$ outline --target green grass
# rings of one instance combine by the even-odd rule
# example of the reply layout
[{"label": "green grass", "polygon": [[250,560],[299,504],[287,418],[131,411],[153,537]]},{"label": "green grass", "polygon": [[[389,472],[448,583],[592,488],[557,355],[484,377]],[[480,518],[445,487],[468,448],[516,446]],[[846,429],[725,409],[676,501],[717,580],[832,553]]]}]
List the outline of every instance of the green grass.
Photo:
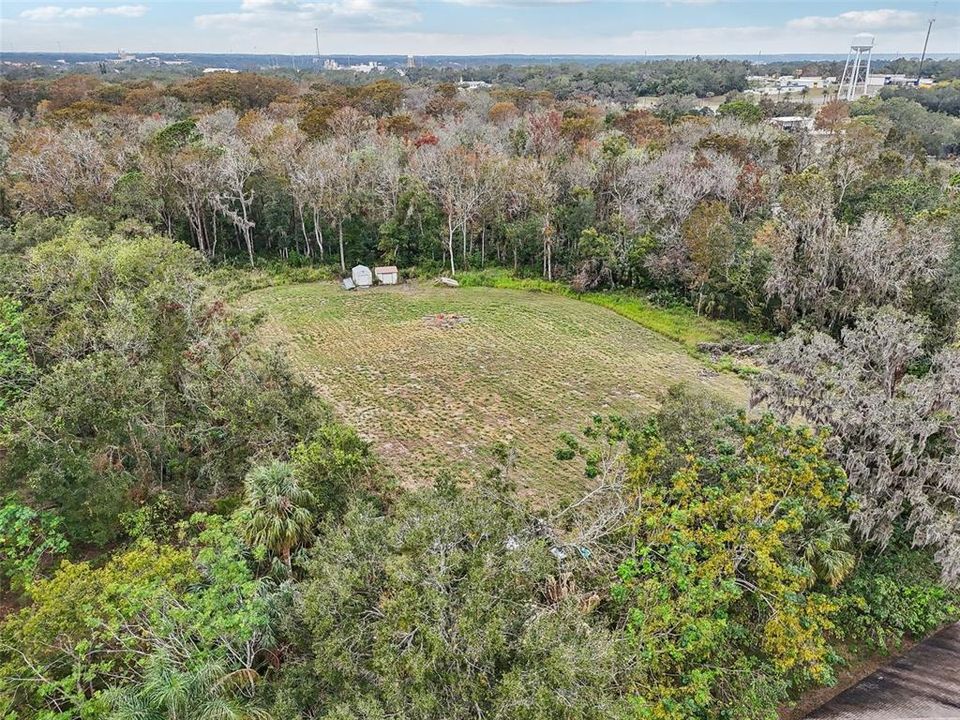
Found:
[{"label": "green grass", "polygon": [[634,293],[618,291],[576,293],[565,284],[537,279],[516,278],[506,270],[497,269],[485,271],[458,273],[457,280],[464,286],[472,288],[477,286],[531,291],[557,294],[604,307],[649,329],[681,343],[693,352],[701,342],[717,342],[728,339],[754,339],[747,329],[737,323],[706,318],[698,315],[691,309],[683,306],[661,307]]},{"label": "green grass", "polygon": [[268,262],[258,259],[256,267],[251,267],[242,262],[225,263],[210,270],[206,275],[206,280],[217,293],[230,300],[235,300],[245,294],[259,289],[290,284],[307,283],[330,280],[335,277],[334,270],[330,266],[305,264],[301,266],[280,262]]},{"label": "green grass", "polygon": [[[487,468],[486,450],[500,440],[519,450],[519,484],[530,494],[556,496],[580,488],[583,479],[574,466],[554,459],[560,433],[583,428],[592,412],[628,414],[653,412],[664,389],[681,380],[703,386],[733,401],[746,401],[746,386],[731,374],[718,374],[690,355],[685,346],[591,302],[580,302],[557,293],[483,287],[439,288],[421,282],[348,293],[327,282],[266,288],[243,296],[242,305],[265,312],[264,340],[285,341],[295,362],[342,417],[375,443],[378,453],[403,483],[414,485],[432,482],[443,469],[468,479]],[[430,320],[439,314],[463,316],[467,320],[451,328],[439,328]]]}]

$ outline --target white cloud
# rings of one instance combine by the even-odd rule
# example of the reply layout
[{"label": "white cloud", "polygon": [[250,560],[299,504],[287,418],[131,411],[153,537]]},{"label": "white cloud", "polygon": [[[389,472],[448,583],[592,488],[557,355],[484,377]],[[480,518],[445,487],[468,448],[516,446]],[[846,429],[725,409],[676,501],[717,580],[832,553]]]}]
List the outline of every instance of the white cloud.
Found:
[{"label": "white cloud", "polygon": [[[357,28],[325,33],[321,24],[321,50],[323,54],[419,54],[442,55],[533,54],[562,54],[677,55],[762,54],[791,53],[845,53],[849,45],[849,33],[845,31],[802,31],[780,26],[740,26],[645,30],[612,36],[597,37],[588,35],[531,32],[521,30],[514,33],[480,32],[465,30],[458,32],[421,32],[413,28]],[[312,25],[289,23],[279,27],[250,23],[230,27],[217,35],[216,50],[311,53],[313,49]],[[920,55],[925,27],[916,32],[885,33],[878,40],[877,51]],[[931,46],[931,52],[942,52],[940,46]]]},{"label": "white cloud", "polygon": [[84,7],[70,8],[64,9],[62,13],[64,17],[76,19],[81,19],[91,17],[99,14],[100,12],[99,8],[83,6]]},{"label": "white cloud", "polygon": [[44,6],[27,10],[20,13],[20,17],[27,20],[40,21],[46,21],[58,19],[63,17],[64,8],[55,6]]},{"label": "white cloud", "polygon": [[441,0],[449,4],[454,4],[466,6],[483,7],[539,7],[555,5],[585,4],[590,0]]},{"label": "white cloud", "polygon": [[48,22],[62,20],[78,20],[102,15],[132,18],[142,17],[149,9],[144,5],[123,5],[119,6],[99,7],[85,6],[75,7],[49,6],[43,6],[22,11],[19,17],[25,20],[37,22]]},{"label": "white cloud", "polygon": [[[580,6],[569,0],[231,0],[226,6],[233,11],[197,13],[190,10],[205,7],[204,2],[182,2],[182,15],[160,27],[151,22],[125,22],[122,37],[104,21],[108,16],[136,18],[149,10],[137,0],[109,0],[119,4],[105,6],[94,0],[40,0],[48,3],[3,20],[2,40],[5,50],[15,42],[18,50],[51,50],[62,38],[71,50],[101,51],[121,45],[136,51],[298,53],[314,53],[313,27],[319,27],[323,54],[388,54],[459,55],[482,54],[593,54],[652,55],[818,53],[846,54],[852,34],[863,31],[876,33],[876,52],[919,56],[926,30],[926,15],[901,10],[804,17],[767,25],[738,11],[729,16],[727,26],[642,29],[632,33],[633,25],[622,22],[601,32],[586,32],[575,23],[549,23],[541,27],[527,23],[473,22],[473,13],[456,11],[454,3],[495,7],[554,6],[550,11],[559,17]],[[602,11],[616,17],[617,4],[644,3],[675,6],[687,18],[700,15],[696,4],[712,2],[721,8],[727,0],[585,0],[590,5],[607,5]],[[958,15],[939,13],[929,47],[932,53],[957,52]],[[445,4],[443,22],[420,23],[441,3]],[[821,4],[814,0],[812,7],[838,7],[835,3]],[[67,34],[62,27],[81,28],[85,31]],[[898,0],[899,7],[918,9]]]},{"label": "white cloud", "polygon": [[194,23],[199,29],[227,31],[248,28],[268,27],[278,32],[319,26],[323,30],[370,30],[388,28],[399,28],[411,25],[421,19],[414,0],[326,0],[322,2],[313,2],[302,0],[243,0],[238,12],[202,14],[194,17]]},{"label": "white cloud", "polygon": [[241,4],[241,9],[247,11],[272,10],[297,9],[303,4],[297,0],[244,0]]},{"label": "white cloud", "polygon": [[602,4],[609,5],[642,3],[651,4],[657,4],[669,6],[676,5],[703,5],[714,4],[720,0],[439,0],[443,3],[474,7],[545,7],[563,5]]},{"label": "white cloud", "polygon": [[103,15],[111,15],[130,18],[136,18],[144,16],[148,10],[148,7],[144,5],[124,5],[120,6],[103,8]]},{"label": "white cloud", "polygon": [[800,30],[847,30],[854,31],[877,30],[902,30],[915,28],[923,24],[923,19],[920,14],[912,11],[889,9],[880,9],[865,11],[851,11],[832,16],[809,16],[792,20],[788,23],[788,27]]}]

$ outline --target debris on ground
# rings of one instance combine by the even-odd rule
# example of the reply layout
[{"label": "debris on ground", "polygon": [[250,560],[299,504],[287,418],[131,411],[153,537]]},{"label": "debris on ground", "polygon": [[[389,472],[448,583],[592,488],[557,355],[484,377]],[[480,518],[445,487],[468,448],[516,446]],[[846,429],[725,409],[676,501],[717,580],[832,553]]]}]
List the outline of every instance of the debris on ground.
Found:
[{"label": "debris on ground", "polygon": [[765,346],[761,344],[751,344],[733,340],[725,340],[720,342],[702,342],[697,344],[697,350],[710,356],[715,359],[726,356],[730,356],[738,358],[754,358],[762,354]]},{"label": "debris on ground", "polygon": [[453,329],[469,322],[469,318],[458,314],[446,313],[439,313],[437,314],[424,316],[424,324],[429,327],[445,330]]}]

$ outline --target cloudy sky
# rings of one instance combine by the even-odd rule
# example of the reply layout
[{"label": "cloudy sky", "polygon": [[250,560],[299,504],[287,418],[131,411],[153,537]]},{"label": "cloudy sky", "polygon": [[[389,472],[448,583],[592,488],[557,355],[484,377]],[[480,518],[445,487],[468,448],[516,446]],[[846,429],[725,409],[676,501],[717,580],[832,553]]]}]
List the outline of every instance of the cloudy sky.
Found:
[{"label": "cloudy sky", "polygon": [[[46,2],[0,0],[0,49],[8,51],[126,51],[282,53],[313,53],[315,27],[319,27],[323,54],[576,54],[768,54],[801,52],[844,53],[854,32],[875,33],[877,53],[918,54],[934,3],[909,0],[853,1],[733,0],[129,0],[121,2],[98,0],[50,0]],[[930,51],[960,53],[960,0],[939,2]]]}]

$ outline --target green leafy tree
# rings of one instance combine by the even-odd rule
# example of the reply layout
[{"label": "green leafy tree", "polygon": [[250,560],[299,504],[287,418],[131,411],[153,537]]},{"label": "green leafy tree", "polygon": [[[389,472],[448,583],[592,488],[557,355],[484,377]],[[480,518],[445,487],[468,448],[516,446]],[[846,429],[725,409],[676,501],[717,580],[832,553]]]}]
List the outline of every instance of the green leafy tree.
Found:
[{"label": "green leafy tree", "polygon": [[891,652],[900,647],[904,639],[926,637],[960,615],[960,589],[947,587],[940,582],[940,569],[929,551],[911,546],[910,534],[901,527],[881,553],[868,547],[853,576],[840,588],[839,598],[841,609],[836,621],[846,646],[873,652]]},{"label": "green leafy tree", "polygon": [[119,177],[113,191],[112,201],[109,208],[110,216],[117,219],[133,219],[150,223],[155,226],[159,225],[162,219],[163,200],[153,190],[147,177],[141,171],[130,171]]},{"label": "green leafy tree", "polygon": [[627,485],[634,511],[629,515],[636,548],[620,566],[613,596],[623,609],[626,634],[638,658],[637,707],[640,718],[671,718],[770,717],[791,683],[830,679],[832,650],[828,641],[838,607],[829,590],[852,570],[853,560],[843,525],[846,479],[841,469],[826,456],[824,435],[776,424],[770,416],[751,421],[741,416],[729,420],[715,447],[693,455],[664,441],[654,420],[632,442],[632,469]]},{"label": "green leafy tree", "polygon": [[[206,708],[228,707],[247,698],[234,697],[231,678],[251,680],[264,673],[272,662],[274,599],[254,573],[249,552],[236,523],[220,517],[198,515],[178,528],[178,547],[146,540],[114,554],[102,566],[64,561],[51,578],[37,580],[28,588],[32,604],[5,617],[0,626],[0,695],[20,717],[106,717],[114,698],[117,712],[128,706],[119,697],[141,701],[149,717],[183,717],[163,714],[188,706],[193,713]],[[199,703],[185,700],[182,692]],[[164,685],[164,675],[172,684]]]},{"label": "green leafy tree", "polygon": [[342,510],[349,498],[367,488],[374,466],[374,460],[369,443],[363,440],[352,427],[338,423],[326,423],[314,431],[309,438],[295,447],[290,453],[295,475],[304,488],[311,494],[320,512]]},{"label": "green leafy tree", "polygon": [[384,261],[404,267],[408,267],[429,258],[436,258],[441,249],[440,242],[444,228],[444,219],[440,210],[427,190],[418,179],[404,176],[401,180],[401,191],[397,200],[396,209],[392,217],[380,225],[378,250]]},{"label": "green leafy tree", "polygon": [[736,118],[747,124],[755,124],[760,122],[763,118],[763,110],[757,104],[745,99],[736,99],[727,101],[720,106],[717,112],[720,117],[731,117]]},{"label": "green leafy tree", "polygon": [[64,562],[52,578],[37,581],[30,588],[31,604],[19,612],[9,615],[0,626],[0,697],[9,698],[13,708],[29,717],[44,713],[89,711],[101,706],[98,699],[110,676],[134,673],[137,646],[128,646],[129,633],[154,600],[184,593],[199,577],[190,560],[189,552],[146,543],[137,548],[117,555],[96,570],[87,563]]},{"label": "green leafy tree", "polygon": [[876,98],[862,98],[851,105],[851,116],[875,116],[884,119],[890,123],[894,132],[890,133],[888,141],[903,148],[909,147],[911,143],[918,143],[924,152],[941,157],[955,151],[960,144],[960,120],[940,112],[930,112],[916,101],[902,97],[893,97],[888,99]]},{"label": "green leafy tree", "polygon": [[724,284],[729,270],[734,264],[734,256],[737,248],[732,218],[728,207],[725,203],[717,201],[705,201],[696,206],[682,226],[682,238],[690,261],[685,273],[687,285],[696,298],[695,307],[698,314],[712,310],[709,298],[711,287],[719,287]]},{"label": "green leafy tree", "polygon": [[[154,378],[142,375],[113,353],[97,353],[81,360],[69,360],[59,364],[43,378],[18,405],[4,441],[8,453],[0,462],[0,472],[8,488],[17,490],[20,496],[42,506],[53,506],[64,519],[64,528],[72,539],[105,543],[117,533],[117,515],[131,507],[130,496],[137,482],[137,473],[123,461],[135,447],[141,453],[154,443],[146,427],[157,412],[151,400],[161,390]],[[153,464],[148,462],[142,470],[149,473]]]},{"label": "green leafy tree", "polygon": [[867,212],[881,213],[905,221],[910,221],[923,211],[933,211],[944,203],[944,189],[940,183],[916,177],[910,176],[890,179],[883,179],[870,184],[861,191],[848,197],[841,211],[844,218],[850,220],[860,219]]},{"label": "green leafy tree", "polygon": [[35,369],[28,352],[26,339],[23,332],[21,312],[19,303],[11,298],[0,296],[0,415],[2,415],[7,406],[21,397],[24,391],[34,379]]},{"label": "green leafy tree", "polygon": [[71,537],[103,544],[119,533],[118,516],[161,490],[173,491],[181,512],[200,509],[236,485],[253,457],[284,452],[325,416],[310,387],[295,376],[279,352],[252,347],[251,323],[209,296],[200,276],[202,257],[183,245],[161,237],[101,237],[96,230],[75,224],[64,235],[31,249],[21,275],[19,296],[23,306],[23,331],[42,375],[6,417],[0,461],[0,480],[34,505],[56,509]]},{"label": "green leafy tree", "polygon": [[28,585],[43,563],[66,552],[68,544],[62,532],[62,520],[49,512],[39,511],[11,500],[0,508],[0,575],[6,578],[11,588],[20,589]]},{"label": "green leafy tree", "polygon": [[591,290],[611,283],[614,276],[614,271],[616,267],[616,260],[613,240],[607,235],[599,232],[593,227],[588,227],[581,232],[578,244],[578,255],[580,259],[579,269],[572,283],[575,289],[580,292]]},{"label": "green leafy tree", "polygon": [[522,508],[500,476],[463,492],[451,485],[405,494],[388,516],[365,501],[354,501],[339,518],[323,527],[323,541],[313,547],[297,615],[289,618],[289,633],[309,660],[286,667],[278,689],[277,717],[311,711],[317,718],[380,718],[394,715],[441,720],[487,717],[572,720],[627,717],[627,706],[622,694],[625,665],[618,640],[595,613],[597,598],[591,590],[578,587],[578,561],[559,564],[535,517]]}]

